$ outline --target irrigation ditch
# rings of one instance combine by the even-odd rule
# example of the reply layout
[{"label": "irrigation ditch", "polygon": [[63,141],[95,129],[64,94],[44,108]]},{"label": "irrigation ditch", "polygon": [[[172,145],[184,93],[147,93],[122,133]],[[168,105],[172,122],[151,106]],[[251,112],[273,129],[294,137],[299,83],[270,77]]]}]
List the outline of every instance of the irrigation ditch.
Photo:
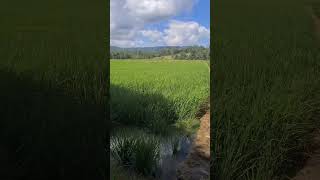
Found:
[{"label": "irrigation ditch", "polygon": [[205,179],[209,179],[210,175],[210,111],[206,111],[208,112],[200,119],[200,127],[193,142],[191,150],[187,158],[184,162],[180,164],[177,170],[177,178],[180,180],[188,180]]},{"label": "irrigation ditch", "polygon": [[[164,137],[158,136],[154,136],[143,130],[137,128],[127,127],[128,128],[119,127],[119,131],[116,130],[114,135],[111,136],[110,142],[111,155],[110,153],[111,164],[119,166],[121,163],[124,171],[119,171],[118,173],[127,175],[121,177],[112,175],[111,179],[124,179],[130,177],[137,177],[135,179],[139,179],[180,180],[207,179],[209,178],[210,162],[210,113],[208,103],[203,104],[195,117],[200,120],[200,127],[195,134],[186,134],[179,132],[172,133]],[[147,172],[144,174],[138,174],[136,168],[142,168],[137,170],[140,172]],[[133,161],[130,160],[131,156],[135,156]],[[148,166],[149,169],[143,169]]]}]

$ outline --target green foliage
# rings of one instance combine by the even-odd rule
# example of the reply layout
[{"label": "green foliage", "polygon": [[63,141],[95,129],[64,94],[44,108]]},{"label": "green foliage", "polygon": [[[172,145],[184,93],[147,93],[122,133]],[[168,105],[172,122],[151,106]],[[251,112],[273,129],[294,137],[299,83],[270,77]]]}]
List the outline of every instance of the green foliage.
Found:
[{"label": "green foliage", "polygon": [[180,120],[175,123],[175,127],[182,130],[188,135],[188,134],[192,134],[197,133],[195,132],[199,129],[200,125],[199,120],[195,119],[183,119],[185,120]]},{"label": "green foliage", "polygon": [[[0,89],[0,151],[6,153],[0,153],[0,178],[13,180],[18,179],[102,179],[106,178],[106,154],[104,148],[106,123],[105,119],[106,103],[106,96],[108,62],[105,55],[105,46],[106,26],[105,8],[95,1],[89,3],[84,1],[45,1],[33,0],[27,1],[3,0],[0,6],[0,78],[1,82]],[[86,10],[93,13],[82,13]]]},{"label": "green foliage", "polygon": [[[159,141],[157,138],[171,136],[173,131],[181,130],[186,133],[193,133],[198,126],[192,126],[190,122],[196,122],[195,117],[196,113],[199,109],[200,104],[204,102],[208,97],[209,85],[209,72],[207,62],[203,61],[170,61],[164,60],[160,61],[142,60],[111,60],[111,85],[110,89],[111,99],[110,103],[111,109],[111,119],[114,125],[119,126],[115,133],[111,138],[111,151],[119,166],[123,167],[127,167],[126,170],[134,169],[138,174],[142,174],[147,177],[152,175],[157,169],[160,154]],[[140,132],[129,130],[123,126],[134,126],[140,129]],[[172,142],[173,150],[177,154],[178,142]],[[125,135],[120,135],[124,132]]]},{"label": "green foliage", "polygon": [[111,120],[116,123],[136,126],[148,129],[155,133],[165,132],[170,126],[181,120],[194,119],[196,113],[199,109],[200,104],[204,102],[208,97],[209,83],[209,71],[206,62],[202,61],[160,61],[138,60],[125,60],[121,61],[111,60],[111,86],[110,90],[111,98]]},{"label": "green foliage", "polygon": [[159,141],[153,137],[147,137],[149,138],[141,137],[137,140],[136,148],[137,147],[135,154],[134,160],[135,164],[135,167],[138,172],[140,172],[145,175],[150,175],[155,172],[156,168],[157,168],[157,164],[159,160],[160,151],[159,146]]},{"label": "green foliage", "polygon": [[150,48],[131,48],[115,49],[111,50],[111,59],[150,59],[162,57],[167,56],[173,57],[174,59],[181,60],[209,60],[209,48],[204,47],[200,46],[191,46],[189,47],[156,47],[151,50],[148,49]]},{"label": "green foliage", "polygon": [[146,176],[150,176],[156,170],[159,159],[159,140],[152,136],[153,135],[143,133],[139,131],[132,131],[128,132],[128,131],[121,130],[112,136],[110,140],[111,144],[111,154],[113,158],[117,161],[120,166],[135,170],[137,173],[142,174]]},{"label": "green foliage", "polygon": [[126,167],[127,165],[128,167],[133,166],[134,163],[133,160],[134,155],[137,142],[137,141],[136,137],[120,135],[119,134],[115,136],[111,138],[110,137],[111,147],[111,154],[119,164]]},{"label": "green foliage", "polygon": [[110,180],[120,180],[124,179],[124,180],[128,179],[133,180],[146,180],[151,179],[140,174],[135,173],[120,166],[118,166],[115,164],[111,164],[110,167]]},{"label": "green foliage", "polygon": [[214,86],[211,89],[212,131],[215,135],[211,137],[214,173],[215,179],[245,179],[249,180],[264,179],[286,179],[285,176],[294,171],[304,154],[305,149],[312,139],[313,131],[320,127],[319,120],[312,117],[319,111],[320,99],[320,71],[319,50],[314,40],[311,18],[306,10],[304,1],[259,1],[247,0],[239,2],[234,0],[218,1],[212,10],[215,14],[212,22],[216,22],[213,30],[214,36],[212,71],[211,81]]}]

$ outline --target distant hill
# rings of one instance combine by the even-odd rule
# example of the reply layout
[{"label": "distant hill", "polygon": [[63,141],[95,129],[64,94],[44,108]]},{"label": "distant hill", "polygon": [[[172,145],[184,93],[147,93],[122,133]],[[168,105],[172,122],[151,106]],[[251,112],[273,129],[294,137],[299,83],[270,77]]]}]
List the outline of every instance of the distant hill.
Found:
[{"label": "distant hill", "polygon": [[111,46],[110,49],[110,51],[122,51],[135,52],[139,51],[143,52],[147,52],[154,53],[159,52],[165,49],[185,49],[189,47],[192,47],[190,46],[164,46],[148,47],[140,47],[124,48],[115,46]]}]

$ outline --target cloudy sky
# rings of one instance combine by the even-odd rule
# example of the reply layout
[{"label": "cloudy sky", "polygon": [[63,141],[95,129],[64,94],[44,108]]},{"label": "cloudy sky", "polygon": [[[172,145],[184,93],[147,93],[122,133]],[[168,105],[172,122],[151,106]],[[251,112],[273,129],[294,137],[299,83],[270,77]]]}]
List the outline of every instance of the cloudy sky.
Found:
[{"label": "cloudy sky", "polygon": [[111,0],[110,5],[111,16],[110,19],[110,41],[111,46],[128,47],[167,46],[177,46],[200,45],[208,46],[210,35],[209,27],[210,23],[210,0]]}]

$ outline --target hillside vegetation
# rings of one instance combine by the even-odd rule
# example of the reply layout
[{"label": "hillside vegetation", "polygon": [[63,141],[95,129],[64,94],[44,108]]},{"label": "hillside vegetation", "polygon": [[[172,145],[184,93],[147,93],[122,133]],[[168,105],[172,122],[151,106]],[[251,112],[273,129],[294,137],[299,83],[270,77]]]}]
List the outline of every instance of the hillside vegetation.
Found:
[{"label": "hillside vegetation", "polygon": [[209,60],[209,48],[204,47],[200,46],[194,46],[176,47],[172,46],[172,47],[168,46],[168,47],[164,46],[164,47],[160,46],[162,47],[153,47],[131,48],[127,48],[111,47],[111,59],[159,59],[170,56],[172,59],[181,60]]}]

